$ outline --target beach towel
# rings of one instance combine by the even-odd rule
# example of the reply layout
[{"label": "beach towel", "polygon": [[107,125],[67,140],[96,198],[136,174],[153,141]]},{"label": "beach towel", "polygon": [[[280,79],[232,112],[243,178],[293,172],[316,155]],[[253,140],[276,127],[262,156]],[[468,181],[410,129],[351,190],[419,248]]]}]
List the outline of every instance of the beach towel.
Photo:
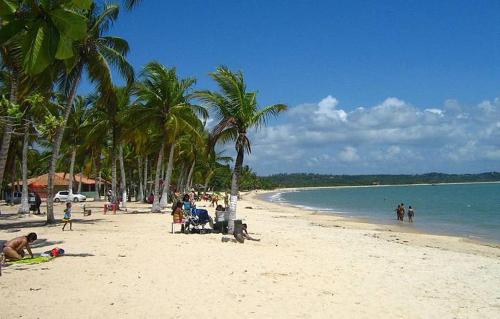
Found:
[{"label": "beach towel", "polygon": [[38,264],[42,263],[47,262],[53,259],[55,257],[45,256],[37,256],[33,258],[27,257],[26,257],[20,260],[14,261],[7,261],[8,264]]}]

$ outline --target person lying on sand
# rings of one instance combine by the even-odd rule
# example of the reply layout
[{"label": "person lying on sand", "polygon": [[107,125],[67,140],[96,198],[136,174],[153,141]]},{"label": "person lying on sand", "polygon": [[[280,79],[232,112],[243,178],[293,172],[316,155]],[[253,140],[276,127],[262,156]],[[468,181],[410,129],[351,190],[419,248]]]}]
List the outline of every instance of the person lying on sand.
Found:
[{"label": "person lying on sand", "polygon": [[22,259],[25,255],[24,251],[25,247],[32,259],[33,255],[29,244],[34,242],[37,238],[37,234],[32,232],[25,236],[21,236],[8,241],[4,244],[2,250],[4,255],[7,260],[13,261]]}]

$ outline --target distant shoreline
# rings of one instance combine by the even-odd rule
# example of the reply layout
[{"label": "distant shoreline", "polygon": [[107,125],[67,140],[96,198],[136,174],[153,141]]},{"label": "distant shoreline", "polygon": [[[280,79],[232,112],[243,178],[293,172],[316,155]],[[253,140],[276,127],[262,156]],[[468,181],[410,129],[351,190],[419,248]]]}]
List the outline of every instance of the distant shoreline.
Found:
[{"label": "distant shoreline", "polygon": [[386,228],[397,228],[400,232],[455,237],[478,244],[493,247],[500,247],[500,241],[489,238],[485,238],[477,236],[469,236],[453,232],[439,231],[435,231],[421,228],[417,229],[408,227],[406,224],[392,224],[378,220],[375,218],[359,217],[346,212],[339,211],[332,208],[324,209],[302,205],[298,205],[288,202],[274,201],[269,198],[274,194],[278,194],[306,190],[331,189],[358,188],[395,187],[445,185],[494,184],[500,184],[500,180],[495,182],[467,182],[447,183],[431,184],[427,183],[415,184],[378,185],[363,185],[341,186],[308,187],[286,188],[281,188],[273,190],[259,190],[255,197],[258,200],[286,207],[290,207],[296,209],[303,209],[310,212],[314,215],[328,215],[343,219],[351,222],[369,224]]},{"label": "distant shoreline", "polygon": [[310,186],[290,187],[278,188],[270,190],[261,190],[259,191],[273,192],[303,190],[313,189],[350,188],[378,187],[386,187],[409,186],[428,186],[437,185],[435,186],[442,185],[457,185],[480,184],[500,184],[500,181],[489,181],[487,182],[452,182],[426,183],[404,184],[393,184],[371,185],[347,185],[325,186]]}]

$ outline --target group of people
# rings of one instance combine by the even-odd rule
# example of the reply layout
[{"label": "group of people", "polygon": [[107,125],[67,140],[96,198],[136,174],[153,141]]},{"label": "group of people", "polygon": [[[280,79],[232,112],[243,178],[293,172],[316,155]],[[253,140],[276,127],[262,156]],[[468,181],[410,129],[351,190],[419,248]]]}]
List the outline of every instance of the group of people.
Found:
[{"label": "group of people", "polygon": [[[212,195],[210,194],[205,194],[201,196],[202,201],[206,201],[210,202],[210,207],[216,207],[219,205],[220,195],[217,193],[216,193]],[[229,196],[227,192],[226,192],[223,198],[224,202],[224,206],[225,204],[226,208],[229,204]]]},{"label": "group of people", "polygon": [[402,204],[399,204],[395,211],[396,211],[398,221],[404,221],[405,214],[407,213],[408,217],[408,222],[412,223],[414,215],[415,215],[414,210],[411,205],[408,207],[408,211],[406,212],[404,203],[400,203]]},{"label": "group of people", "polygon": [[[183,195],[182,199],[178,196],[172,207],[172,213],[171,213],[174,223],[181,223],[181,232],[184,232],[186,226],[184,223],[185,217],[191,210],[196,208],[196,199],[199,198],[193,190],[190,191],[190,192]],[[248,232],[248,224],[242,224],[242,228],[237,231],[233,234],[237,242],[243,243],[245,239],[255,241],[260,241],[260,239],[257,239],[250,236]],[[228,201],[225,200],[225,206],[218,204],[216,206],[216,211],[225,211],[228,207]],[[217,201],[218,199],[217,195],[212,195],[211,200],[215,197]],[[200,199],[205,199],[203,195]],[[212,200],[212,206],[214,203]]]}]

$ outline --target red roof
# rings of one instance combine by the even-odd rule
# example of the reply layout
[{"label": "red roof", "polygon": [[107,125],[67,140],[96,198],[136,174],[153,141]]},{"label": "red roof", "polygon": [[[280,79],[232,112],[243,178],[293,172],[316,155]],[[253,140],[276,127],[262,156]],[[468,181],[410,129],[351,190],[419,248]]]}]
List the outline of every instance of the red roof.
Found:
[{"label": "red roof", "polygon": [[[48,183],[48,174],[44,174],[37,177],[32,178],[28,179],[28,187],[40,188],[47,187]],[[64,186],[69,184],[69,174],[63,172],[55,173],[54,186]],[[82,184],[92,185],[96,184],[96,180],[90,178],[82,174],[81,177]],[[74,175],[73,183],[79,183],[80,179],[80,174],[76,174],[78,175]],[[102,179],[101,179],[101,183],[110,183]],[[22,184],[22,180],[15,182],[20,184]],[[8,185],[11,186],[11,184]]]}]

